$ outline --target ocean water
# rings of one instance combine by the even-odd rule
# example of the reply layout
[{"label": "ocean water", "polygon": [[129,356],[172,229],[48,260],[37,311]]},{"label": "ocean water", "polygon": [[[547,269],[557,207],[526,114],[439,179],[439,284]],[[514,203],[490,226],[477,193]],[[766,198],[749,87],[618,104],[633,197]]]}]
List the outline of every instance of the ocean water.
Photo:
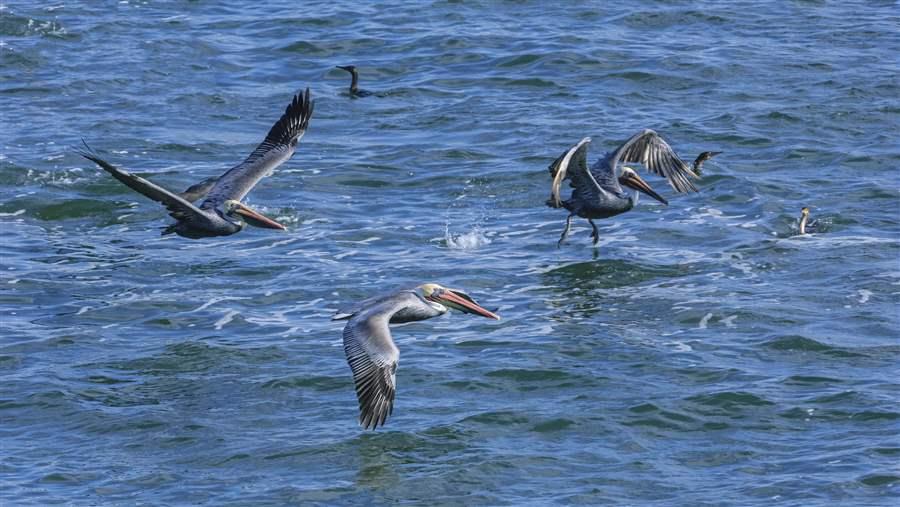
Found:
[{"label": "ocean water", "polygon": [[[897,2],[567,2],[562,5],[528,1],[344,2],[6,2],[0,8],[0,493],[2,505],[549,505],[896,505],[900,494],[900,52]],[[295,92],[310,86],[316,113],[295,157],[258,185],[247,202],[290,226],[287,232],[249,229],[228,238],[194,240],[159,235],[170,220],[162,210],[74,153],[83,138],[111,162],[177,191],[228,168],[254,148]],[[645,178],[671,202],[667,208],[646,198],[628,214],[601,222],[600,248],[592,248],[587,222],[578,220],[566,246],[556,248],[566,213],[546,207],[549,162],[584,136],[592,136],[591,161],[642,128],[656,128],[686,160],[707,149],[725,152],[707,163],[697,194],[677,195],[657,176]],[[496,322],[457,313],[393,329],[401,353],[395,411],[384,428],[366,432],[357,426],[357,402],[341,344],[342,323],[328,320],[338,305],[428,280],[463,289],[504,317]],[[356,64],[372,97],[350,99],[344,64]],[[800,207],[829,225],[825,233],[796,236]]]}]

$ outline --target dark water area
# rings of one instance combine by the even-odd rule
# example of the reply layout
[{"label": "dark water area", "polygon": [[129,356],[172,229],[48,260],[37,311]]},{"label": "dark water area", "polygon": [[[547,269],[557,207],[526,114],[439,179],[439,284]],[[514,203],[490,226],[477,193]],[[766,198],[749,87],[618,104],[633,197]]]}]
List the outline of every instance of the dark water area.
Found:
[{"label": "dark water area", "polygon": [[[895,505],[900,495],[900,67],[900,12],[895,2],[645,2],[622,5],[498,1],[365,4],[357,2],[128,2],[4,3],[0,9],[0,499],[4,505],[311,505],[365,504],[446,505]],[[289,227],[286,232],[249,228],[235,236],[197,241],[159,234],[170,221],[162,207],[133,192],[75,153],[83,138],[109,161],[176,191],[229,168],[253,149],[296,92],[308,85],[316,102],[315,115],[295,157],[259,184],[246,201]],[[587,221],[577,220],[567,245],[556,247],[566,214],[543,205],[551,187],[546,165],[580,138],[592,136],[591,161],[644,127],[658,130],[686,160],[707,149],[724,152],[705,164],[699,193],[678,195],[658,176],[645,177],[671,204],[645,199],[631,212],[600,222],[600,248],[592,248]],[[386,426],[372,433],[357,427],[357,401],[341,343],[342,323],[328,320],[338,305],[427,280],[462,288],[504,317],[498,323],[457,313],[393,329],[401,356],[396,407]],[[345,64],[356,64],[371,98],[349,98]],[[797,220],[804,205],[828,230],[798,237]]]}]

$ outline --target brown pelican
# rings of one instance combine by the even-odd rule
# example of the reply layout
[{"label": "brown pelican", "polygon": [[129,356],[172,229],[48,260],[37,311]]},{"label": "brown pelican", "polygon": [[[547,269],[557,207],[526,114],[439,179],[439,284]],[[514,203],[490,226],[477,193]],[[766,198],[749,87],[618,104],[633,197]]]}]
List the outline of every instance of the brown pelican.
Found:
[{"label": "brown pelican", "polygon": [[692,168],[693,172],[698,176],[702,174],[701,168],[703,163],[713,157],[722,153],[723,152],[710,151],[706,151],[699,154],[697,158],[693,161]]},{"label": "brown pelican", "polygon": [[[118,168],[101,159],[85,144],[86,150],[77,152],[95,163],[125,185],[151,199],[165,205],[170,215],[178,221],[164,230],[163,234],[176,233],[182,237],[196,238],[231,235],[243,229],[245,223],[258,227],[285,230],[284,226],[240,202],[259,180],[291,157],[307,128],[314,107],[308,87],[305,92],[296,94],[282,116],[272,127],[265,138],[243,162],[231,168],[220,177],[207,179],[180,194],[173,193],[145,179]],[[204,201],[198,207],[191,203],[204,197]]]},{"label": "brown pelican", "polygon": [[346,71],[351,74],[351,84],[349,90],[350,95],[353,97],[364,97],[372,95],[372,92],[364,90],[358,88],[358,72],[355,66],[351,65],[345,66],[337,66],[335,67]]},{"label": "brown pelican", "polygon": [[809,233],[814,233],[821,232],[822,227],[818,220],[809,221],[809,215],[810,211],[808,207],[803,207],[801,210],[801,216],[799,222],[799,234],[802,235]]},{"label": "brown pelican", "polygon": [[[557,158],[549,167],[553,179],[550,198],[546,205],[555,208],[565,207],[570,213],[558,244],[561,245],[568,235],[572,217],[579,216],[587,219],[592,227],[592,238],[595,245],[599,242],[599,232],[592,219],[607,218],[629,211],[638,202],[638,193],[629,195],[622,189],[621,185],[643,192],[664,204],[668,204],[667,200],[660,196],[630,167],[619,167],[620,163],[641,163],[647,169],[666,178],[677,192],[698,191],[690,178],[699,178],[674,152],[670,146],[653,130],[645,129],[599,160],[588,170],[586,156],[590,138],[585,138]],[[569,200],[562,201],[560,197],[560,186],[566,178],[574,189]]]},{"label": "brown pelican", "polygon": [[383,425],[393,409],[396,385],[395,375],[400,355],[390,333],[389,324],[402,323],[429,319],[446,313],[450,308],[499,320],[499,316],[482,307],[463,291],[446,288],[434,283],[427,283],[417,287],[367,299],[349,308],[340,310],[334,316],[332,320],[349,320],[343,331],[344,350],[353,375],[360,409],[359,424],[367,429]]}]

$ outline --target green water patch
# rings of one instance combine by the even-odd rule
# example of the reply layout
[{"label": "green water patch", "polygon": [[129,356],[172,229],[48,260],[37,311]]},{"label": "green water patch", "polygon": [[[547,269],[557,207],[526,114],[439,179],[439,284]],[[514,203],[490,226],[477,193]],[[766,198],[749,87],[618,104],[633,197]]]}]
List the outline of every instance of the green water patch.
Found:
[{"label": "green water patch", "polygon": [[613,288],[636,285],[653,280],[682,277],[691,273],[691,268],[686,265],[663,265],[613,259],[603,259],[594,261],[569,264],[546,272],[542,275],[545,280],[545,285],[552,287],[559,287],[566,290],[571,288],[590,289],[598,289]]},{"label": "green water patch", "polygon": [[45,221],[55,221],[88,217],[107,216],[121,212],[120,207],[117,203],[110,201],[87,199],[73,199],[60,202],[51,202],[30,198],[14,199],[0,205],[0,212],[12,213],[22,209],[26,209],[26,215]]},{"label": "green water patch", "polygon": [[292,376],[283,378],[269,380],[261,384],[262,389],[298,389],[309,388],[318,391],[336,391],[345,389],[347,386],[347,379],[343,377],[309,376]]},{"label": "green water patch", "polygon": [[859,482],[867,486],[877,487],[886,486],[891,486],[900,483],[900,475],[888,474],[870,474],[859,478]]},{"label": "green water patch", "polygon": [[192,342],[184,342],[168,346],[161,353],[148,357],[139,358],[119,363],[109,363],[102,366],[121,371],[131,371],[151,375],[166,375],[178,373],[194,373],[205,372],[229,364],[265,363],[285,358],[284,353],[274,347],[262,347],[254,349],[241,349],[211,345],[206,343]]},{"label": "green water patch", "polygon": [[509,411],[490,411],[467,417],[459,422],[464,423],[476,423],[488,425],[504,426],[525,424],[529,422],[530,418],[517,412]]},{"label": "green water patch", "polygon": [[302,41],[297,41],[282,47],[280,50],[285,52],[303,54],[303,55],[312,54],[321,54],[326,52],[326,50],[313,43]]},{"label": "green water patch", "polygon": [[576,422],[572,420],[564,418],[556,418],[536,424],[531,429],[531,431],[541,433],[550,433],[564,430],[576,424]]},{"label": "green water patch", "polygon": [[825,384],[838,384],[843,382],[842,380],[834,378],[821,376],[813,376],[795,375],[786,378],[783,383],[787,385],[792,385],[809,386]]},{"label": "green water patch", "polygon": [[509,68],[525,66],[540,60],[544,55],[530,54],[523,54],[512,57],[506,57],[497,62],[496,67]]},{"label": "green water patch", "polygon": [[843,358],[867,357],[865,355],[842,348],[831,346],[816,340],[799,335],[785,335],[767,341],[761,344],[763,347],[778,351],[801,352],[815,352],[834,357]]},{"label": "green water patch", "polygon": [[[737,415],[745,411],[775,405],[774,403],[752,393],[739,391],[727,391],[723,392],[703,394],[688,397],[686,400],[696,405],[701,412],[713,415]],[[708,409],[717,409],[711,411]]]}]

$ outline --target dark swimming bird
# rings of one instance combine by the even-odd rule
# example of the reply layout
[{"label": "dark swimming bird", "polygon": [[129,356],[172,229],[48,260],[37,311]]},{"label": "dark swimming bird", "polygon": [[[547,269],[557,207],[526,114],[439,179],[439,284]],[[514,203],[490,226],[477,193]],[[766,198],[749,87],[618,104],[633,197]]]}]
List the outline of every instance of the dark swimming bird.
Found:
[{"label": "dark swimming bird", "polygon": [[[631,168],[620,166],[621,163],[639,163],[652,172],[665,177],[677,192],[698,191],[690,178],[699,178],[674,152],[670,146],[653,130],[646,129],[632,137],[615,150],[607,154],[588,169],[586,156],[590,138],[585,138],[557,158],[548,168],[553,179],[550,198],[546,205],[555,208],[563,207],[570,212],[558,244],[561,245],[568,235],[572,217],[577,216],[588,219],[592,227],[592,238],[595,245],[599,242],[599,232],[593,219],[608,218],[629,211],[639,201],[637,192],[631,195],[625,192],[621,185],[643,192],[664,204],[668,204],[667,200],[660,196]],[[566,178],[574,189],[569,200],[562,201],[560,197],[560,186]]]},{"label": "dark swimming bird", "polygon": [[399,352],[392,338],[389,325],[429,319],[446,313],[450,308],[499,320],[499,316],[477,304],[470,296],[459,290],[449,289],[433,283],[427,283],[417,287],[367,299],[347,309],[338,310],[332,320],[349,320],[343,331],[344,350],[354,378],[360,411],[359,422],[366,430],[383,424],[392,412],[396,387],[396,371],[398,364]]},{"label": "dark swimming bird", "polygon": [[809,217],[810,211],[808,207],[803,207],[801,210],[801,216],[799,222],[799,234],[802,235],[809,233],[813,233],[822,232],[822,224],[817,220],[809,221]]},{"label": "dark swimming bird", "polygon": [[337,66],[335,67],[346,71],[350,73],[352,78],[349,90],[350,95],[354,97],[364,97],[372,95],[372,92],[364,90],[358,88],[358,72],[356,67],[352,65],[348,65],[346,66]]},{"label": "dark swimming bird", "polygon": [[702,174],[701,168],[703,163],[713,157],[722,153],[723,152],[709,151],[705,151],[698,155],[698,157],[693,161],[692,169],[695,174],[699,176]]},{"label": "dark swimming bird", "polygon": [[[171,192],[145,179],[118,168],[101,159],[85,144],[87,150],[79,151],[81,155],[95,163],[125,185],[151,199],[165,205],[170,215],[178,221],[164,230],[163,234],[175,233],[186,238],[198,238],[230,235],[238,232],[247,224],[258,227],[285,230],[284,226],[240,202],[262,177],[269,175],[272,171],[291,157],[308,126],[314,107],[308,87],[304,93],[298,93],[263,141],[242,163],[230,169],[218,178],[210,178],[191,187],[181,194]],[[205,197],[199,208],[191,203]]]}]

